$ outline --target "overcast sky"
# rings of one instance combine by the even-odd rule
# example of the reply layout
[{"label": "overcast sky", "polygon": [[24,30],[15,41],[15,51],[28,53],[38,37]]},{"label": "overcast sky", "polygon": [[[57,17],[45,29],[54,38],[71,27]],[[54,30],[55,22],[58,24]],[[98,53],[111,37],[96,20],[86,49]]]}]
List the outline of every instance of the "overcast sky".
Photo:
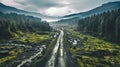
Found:
[{"label": "overcast sky", "polygon": [[120,1],[120,0],[0,0],[0,2],[6,5],[12,6],[14,7],[28,11],[36,12],[52,16],[61,16],[70,14],[75,13],[87,11],[96,7],[99,6],[104,3],[116,1]]}]

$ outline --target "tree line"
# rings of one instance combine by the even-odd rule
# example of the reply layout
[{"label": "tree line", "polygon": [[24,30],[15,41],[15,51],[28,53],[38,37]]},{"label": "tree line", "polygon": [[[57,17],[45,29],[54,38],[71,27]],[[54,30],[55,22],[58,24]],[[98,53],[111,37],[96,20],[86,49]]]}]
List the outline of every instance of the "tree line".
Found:
[{"label": "tree line", "polygon": [[51,27],[49,25],[46,21],[43,21],[39,18],[34,17],[30,16],[20,15],[15,13],[5,14],[1,12],[0,13],[0,39],[5,38],[10,38],[11,36],[11,32],[12,32],[16,33],[17,31],[30,32],[40,32],[47,31],[51,31]]},{"label": "tree line", "polygon": [[89,34],[95,36],[96,36],[111,42],[118,43],[120,44],[120,9],[118,9],[109,11],[99,14],[98,14],[84,18],[79,20],[78,23],[77,30],[83,33]]}]

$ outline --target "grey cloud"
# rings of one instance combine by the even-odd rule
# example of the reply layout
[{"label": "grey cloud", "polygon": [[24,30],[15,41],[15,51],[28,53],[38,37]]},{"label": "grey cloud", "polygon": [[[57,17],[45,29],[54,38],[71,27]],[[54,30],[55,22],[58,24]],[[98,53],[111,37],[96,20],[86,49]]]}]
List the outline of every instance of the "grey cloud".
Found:
[{"label": "grey cloud", "polygon": [[21,2],[23,1],[19,2],[21,1],[15,1],[18,3],[22,5],[25,5],[30,4],[34,7],[43,8],[47,8],[55,6],[56,7],[61,7],[66,6],[64,4],[60,4],[55,0],[26,0],[26,2]]},{"label": "grey cloud", "polygon": [[46,8],[54,6],[59,6],[61,5],[56,2],[57,1],[51,0],[40,0],[32,1],[34,0],[29,0],[30,3],[37,6],[38,7],[43,7],[44,8],[45,7]]},{"label": "grey cloud", "polygon": [[[25,9],[23,10],[38,12],[39,11],[43,13],[48,9],[52,7],[56,7],[60,8],[64,7],[68,7],[71,8],[67,10],[69,11],[66,13],[71,13],[71,12],[70,10],[74,10],[72,12],[80,12],[86,11],[94,8],[104,3],[114,1],[120,1],[120,0],[10,0],[12,1],[18,4],[19,4],[19,6],[15,6],[15,7]],[[67,4],[61,3],[59,2],[63,2],[61,1],[65,1],[70,3],[66,5]],[[12,4],[7,3],[10,5]],[[2,0],[0,0],[1,3]]]},{"label": "grey cloud", "polygon": [[14,0],[14,2],[18,3],[18,4],[26,6],[28,4],[26,2],[18,1],[19,0]]},{"label": "grey cloud", "polygon": [[99,6],[103,4],[104,3],[115,1],[120,1],[120,0],[69,0],[70,4],[68,6],[75,10],[77,12],[82,12],[90,10]]},{"label": "grey cloud", "polygon": [[[18,3],[18,4],[20,4],[22,7],[21,8],[23,8],[24,10],[27,10],[27,11],[33,11],[34,13],[36,10],[37,12],[40,11],[41,12],[44,13],[45,10],[52,7],[64,7],[64,6],[67,6],[64,4],[59,3],[59,1],[56,0],[24,0],[24,1],[23,0],[14,0],[14,2]],[[62,1],[62,0],[61,1]],[[32,8],[31,7],[32,7]],[[40,10],[41,10],[41,11]]]}]

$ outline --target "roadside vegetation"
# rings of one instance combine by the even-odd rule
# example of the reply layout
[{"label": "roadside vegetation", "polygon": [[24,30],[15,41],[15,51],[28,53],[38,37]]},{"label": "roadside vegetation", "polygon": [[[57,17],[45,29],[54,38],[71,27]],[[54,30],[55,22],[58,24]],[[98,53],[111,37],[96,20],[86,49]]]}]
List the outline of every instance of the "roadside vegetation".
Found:
[{"label": "roadside vegetation", "polygon": [[72,54],[77,60],[78,63],[80,67],[114,67],[112,66],[117,67],[119,67],[120,65],[120,53],[119,49],[120,51],[120,46],[117,44],[113,44],[103,40],[97,38],[92,36],[83,34],[79,32],[77,32],[71,29],[70,29],[66,31],[70,32],[70,36],[75,37],[80,39],[81,43],[79,46],[81,47],[76,47],[72,46],[74,47],[69,47],[69,49]]}]

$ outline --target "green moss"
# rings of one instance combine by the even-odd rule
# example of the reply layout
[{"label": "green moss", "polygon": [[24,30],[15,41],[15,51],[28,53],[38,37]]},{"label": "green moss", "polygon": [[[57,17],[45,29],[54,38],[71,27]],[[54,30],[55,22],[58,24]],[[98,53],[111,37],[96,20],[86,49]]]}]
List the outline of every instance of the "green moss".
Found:
[{"label": "green moss", "polygon": [[[17,40],[16,39],[20,42],[25,43],[37,43],[42,42],[51,38],[49,37],[55,33],[56,32],[46,32],[49,34],[41,34],[37,33],[33,32],[35,33],[31,32],[33,33],[28,32],[24,32],[17,30],[19,31],[13,32],[10,31],[11,38],[9,39],[13,40]],[[2,39],[2,41],[3,41],[3,40]],[[6,40],[5,39],[5,41],[6,41]]]},{"label": "green moss", "polygon": [[9,50],[9,54],[15,56],[23,52],[23,48],[16,48],[18,49],[14,49],[10,51]]},{"label": "green moss", "polygon": [[8,56],[0,59],[0,64],[4,63],[4,62],[15,58],[17,56]]},{"label": "green moss", "polygon": [[77,61],[80,67],[84,67],[84,63],[79,59],[77,59]]},{"label": "green moss", "polygon": [[4,65],[4,62],[6,62],[16,58],[16,57],[24,51],[24,48],[20,47],[18,47],[14,48],[14,46],[10,46],[4,45],[6,46],[0,46],[0,49],[6,50],[10,50],[8,52],[9,54],[5,56],[0,58],[0,63],[1,67],[3,63]]},{"label": "green moss", "polygon": [[120,53],[119,49],[120,51],[120,46],[116,44],[113,44],[103,40],[99,39],[96,37],[95,37],[88,35],[83,34],[79,32],[77,32],[71,29],[66,30],[71,33],[69,34],[73,37],[79,38],[83,41],[83,45],[80,46],[82,47],[76,47],[76,49],[71,48],[69,49],[71,53],[75,56],[76,56],[76,58],[78,62],[79,65],[84,67],[95,67],[99,66],[104,67],[110,67],[110,65],[116,66],[114,65],[120,65]]},{"label": "green moss", "polygon": [[29,43],[37,43],[42,42],[46,40],[50,39],[50,35],[44,34],[45,35],[41,35],[36,33],[27,33],[29,32],[23,34],[23,35],[19,40],[20,42]]}]

